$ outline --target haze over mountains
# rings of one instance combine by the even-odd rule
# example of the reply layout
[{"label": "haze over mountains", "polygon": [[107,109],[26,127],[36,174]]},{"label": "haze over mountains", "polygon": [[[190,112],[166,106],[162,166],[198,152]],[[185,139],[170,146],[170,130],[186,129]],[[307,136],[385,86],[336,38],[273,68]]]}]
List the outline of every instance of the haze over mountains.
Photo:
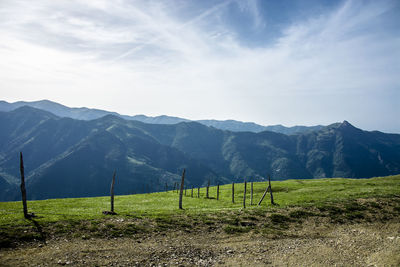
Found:
[{"label": "haze over mountains", "polygon": [[[113,170],[117,170],[116,194],[125,194],[164,190],[166,182],[170,189],[174,182],[178,181],[184,167],[187,171],[187,187],[205,185],[209,179],[212,184],[247,180],[258,181],[263,180],[269,173],[274,180],[305,178],[342,177],[363,178],[395,174],[400,173],[400,135],[364,131],[356,128],[346,121],[315,129],[308,129],[291,135],[268,131],[257,132],[223,130],[190,121],[182,121],[178,123],[150,124],[103,111],[87,109],[71,109],[45,100],[24,105],[19,102],[12,104],[0,102],[0,126],[0,200],[6,201],[19,199],[19,151],[24,153],[25,169],[29,199],[39,199],[65,197],[77,197],[107,195]],[[180,118],[158,117],[160,123],[163,119],[173,120]],[[51,109],[53,113],[42,109]]]},{"label": "haze over mountains", "polygon": [[[20,101],[12,103],[9,103],[5,101],[0,101],[0,111],[10,111],[23,106],[29,106],[50,112],[60,117],[67,117],[82,120],[90,120],[97,119],[109,114],[121,117],[127,120],[134,120],[154,124],[175,124],[181,122],[187,122],[191,120],[163,115],[154,117],[150,117],[143,115],[137,115],[131,116],[125,115],[121,115],[115,112],[111,112],[97,109],[81,108],[72,108],[47,100],[41,100],[39,101],[34,101],[30,102]],[[227,120],[223,121],[215,120],[199,120],[196,121],[207,126],[211,126],[218,129],[234,131],[246,131],[253,132],[272,131],[287,134],[291,134],[321,129],[323,126],[320,125],[307,127],[308,126],[300,126],[286,127],[281,125],[265,126],[260,125],[250,122],[244,122],[233,120]]]}]

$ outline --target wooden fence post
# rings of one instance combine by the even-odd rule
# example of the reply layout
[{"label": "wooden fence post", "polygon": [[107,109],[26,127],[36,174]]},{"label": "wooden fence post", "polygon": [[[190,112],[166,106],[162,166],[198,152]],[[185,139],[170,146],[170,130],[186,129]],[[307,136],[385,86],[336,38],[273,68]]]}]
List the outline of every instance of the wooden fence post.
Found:
[{"label": "wooden fence post", "polygon": [[191,192],[191,198],[193,198],[193,187],[192,185]]},{"label": "wooden fence post", "polygon": [[261,203],[265,197],[266,194],[269,190],[270,192],[271,200],[271,204],[273,205],[277,205],[274,202],[273,198],[272,189],[270,178],[270,175],[268,175],[268,180],[269,184],[264,193],[258,204],[259,205],[261,205]]},{"label": "wooden fence post", "polygon": [[116,171],[114,170],[111,186],[110,192],[111,196],[111,213],[114,213],[114,189],[115,181]]},{"label": "wooden fence post", "polygon": [[235,203],[234,198],[234,182],[232,182],[232,203],[234,204]]},{"label": "wooden fence post", "polygon": [[114,215],[118,214],[114,212],[114,189],[116,173],[116,170],[114,170],[112,179],[111,184],[110,193],[111,207],[111,211],[103,211],[102,213],[106,215]]},{"label": "wooden fence post", "polygon": [[182,206],[182,199],[183,195],[184,181],[185,173],[185,169],[184,169],[182,174],[181,183],[180,189],[179,202],[179,209],[183,209]]},{"label": "wooden fence post", "polygon": [[274,205],[275,205],[273,198],[272,187],[271,186],[270,175],[268,175],[269,184],[269,188],[271,200],[271,204]]},{"label": "wooden fence post", "polygon": [[251,182],[251,188],[250,201],[250,205],[253,205],[253,182]]},{"label": "wooden fence post", "polygon": [[28,218],[32,217],[28,214],[27,208],[26,191],[25,184],[24,169],[23,156],[21,151],[20,154],[20,166],[21,182],[20,189],[21,187],[22,199],[24,217]]},{"label": "wooden fence post", "polygon": [[210,180],[208,180],[208,182],[206,190],[206,198],[209,198],[209,192]]},{"label": "wooden fence post", "polygon": [[199,199],[200,197],[200,187],[198,187],[197,195]]},{"label": "wooden fence post", "polygon": [[246,208],[246,198],[247,184],[246,179],[244,182],[244,191],[243,204],[243,208]]},{"label": "wooden fence post", "polygon": [[217,200],[219,200],[219,184],[217,184]]}]

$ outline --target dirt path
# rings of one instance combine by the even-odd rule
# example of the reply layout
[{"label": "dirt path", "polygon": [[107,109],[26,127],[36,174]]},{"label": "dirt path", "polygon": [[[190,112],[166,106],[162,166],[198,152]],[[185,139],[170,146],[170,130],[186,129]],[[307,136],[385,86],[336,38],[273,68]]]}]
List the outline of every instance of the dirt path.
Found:
[{"label": "dirt path", "polygon": [[209,231],[188,233],[179,231],[165,235],[160,234],[149,236],[141,240],[129,238],[103,239],[93,239],[85,240],[80,238],[56,240],[49,240],[46,245],[36,243],[13,249],[0,249],[0,266],[57,266],[61,265],[78,266],[289,266],[400,266],[400,222],[395,220],[387,223],[337,224],[328,224],[319,225],[311,221],[306,222],[301,228],[291,230],[283,238],[271,237],[260,234],[252,233],[228,235],[222,231]]}]

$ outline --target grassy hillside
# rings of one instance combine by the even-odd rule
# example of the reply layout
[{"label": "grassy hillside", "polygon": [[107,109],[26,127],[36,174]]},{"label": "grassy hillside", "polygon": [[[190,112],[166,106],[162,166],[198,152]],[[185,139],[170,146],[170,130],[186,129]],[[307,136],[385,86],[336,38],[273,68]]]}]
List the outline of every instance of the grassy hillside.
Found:
[{"label": "grassy hillside", "polygon": [[[263,194],[268,183],[254,182],[253,206],[250,206],[250,183],[247,183],[247,192],[246,209],[281,208],[289,206],[299,206],[322,205],[328,202],[339,202],[345,200],[360,198],[400,196],[400,175],[395,176],[366,179],[345,179],[341,178],[331,179],[293,180],[272,182],[275,201],[279,206],[271,207],[268,193],[260,208],[256,205]],[[217,202],[216,197],[216,186],[210,187],[209,194],[210,199],[206,199],[206,188],[200,188],[200,198],[197,198],[197,189],[195,188],[191,198],[191,189],[187,190],[183,200],[184,211],[179,211],[178,206],[178,194],[172,191],[148,194],[127,195],[115,197],[115,211],[121,216],[127,216],[132,215],[153,217],[161,214],[178,214],[183,213],[191,214],[213,212],[223,210],[236,210],[243,207],[243,196],[244,184],[235,184],[235,205],[231,200],[231,192],[232,184],[220,186],[220,196]],[[28,202],[29,212],[34,212],[38,217],[38,222],[52,222],[60,220],[74,220],[91,219],[104,217],[101,212],[110,208],[110,197],[95,197],[89,198],[53,199]],[[0,226],[25,223],[22,212],[22,202],[0,202]]]},{"label": "grassy hillside", "polygon": [[335,223],[360,220],[371,221],[378,219],[382,221],[400,217],[400,175],[396,176],[382,177],[366,179],[328,179],[273,181],[272,185],[276,206],[272,206],[268,193],[261,206],[257,205],[268,183],[254,183],[253,205],[250,205],[250,183],[247,184],[246,209],[243,209],[243,184],[235,184],[235,204],[231,198],[231,184],[220,186],[219,200],[216,199],[216,187],[210,187],[209,199],[205,198],[206,188],[200,188],[200,198],[197,198],[197,188],[192,199],[189,188],[183,200],[184,211],[178,209],[178,194],[174,191],[146,194],[115,196],[115,206],[116,216],[103,215],[101,211],[110,210],[110,197],[55,199],[28,202],[28,210],[38,215],[32,220],[23,219],[21,202],[0,202],[0,246],[8,246],[20,241],[39,240],[58,236],[81,237],[115,237],[130,236],[142,233],[151,233],[176,229],[188,231],[210,229],[221,229],[227,233],[233,233],[253,231],[268,234],[282,235],[282,230],[287,229],[287,223],[301,222],[302,219],[312,216],[331,219]]}]

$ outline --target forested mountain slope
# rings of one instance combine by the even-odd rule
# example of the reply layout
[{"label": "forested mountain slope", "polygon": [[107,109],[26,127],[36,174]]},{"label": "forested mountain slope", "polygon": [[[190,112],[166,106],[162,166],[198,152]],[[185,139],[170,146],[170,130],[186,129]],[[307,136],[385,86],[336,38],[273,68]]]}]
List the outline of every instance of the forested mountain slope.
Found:
[{"label": "forested mountain slope", "polygon": [[163,190],[166,184],[170,187],[179,180],[183,168],[187,170],[187,186],[203,186],[210,180],[212,184],[248,180],[263,180],[269,173],[274,180],[305,178],[338,177],[366,178],[400,173],[400,135],[363,131],[354,127],[349,122],[336,123],[318,130],[294,135],[288,135],[266,131],[258,133],[224,131],[195,122],[183,122],[176,124],[148,124],[137,121],[125,120],[117,116],[109,115],[93,120],[76,120],[69,118],[60,118],[51,113],[30,107],[24,106],[8,112],[0,112],[0,200],[13,200],[19,197],[18,191],[19,175],[19,152],[23,151],[29,199],[64,197],[96,196],[108,194],[112,171],[117,170],[116,194],[123,194]]}]

